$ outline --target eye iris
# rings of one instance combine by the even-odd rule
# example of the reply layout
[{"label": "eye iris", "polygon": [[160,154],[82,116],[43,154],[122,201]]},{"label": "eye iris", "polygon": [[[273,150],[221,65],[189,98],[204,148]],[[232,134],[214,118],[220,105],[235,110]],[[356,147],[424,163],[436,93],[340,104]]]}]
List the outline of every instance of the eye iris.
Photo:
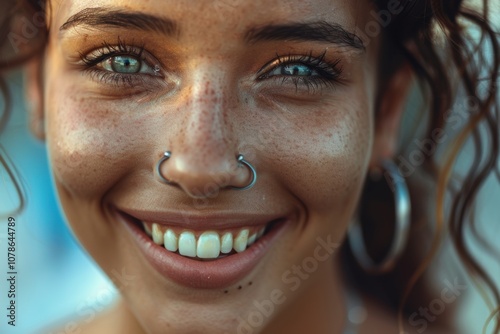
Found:
[{"label": "eye iris", "polygon": [[136,59],[132,57],[128,56],[116,56],[112,58],[111,57],[110,61],[113,71],[121,73],[136,73],[140,71],[141,66],[140,62]]},{"label": "eye iris", "polygon": [[282,67],[281,75],[285,75],[306,76],[310,76],[313,74],[312,70],[308,66],[301,64],[290,64]]}]

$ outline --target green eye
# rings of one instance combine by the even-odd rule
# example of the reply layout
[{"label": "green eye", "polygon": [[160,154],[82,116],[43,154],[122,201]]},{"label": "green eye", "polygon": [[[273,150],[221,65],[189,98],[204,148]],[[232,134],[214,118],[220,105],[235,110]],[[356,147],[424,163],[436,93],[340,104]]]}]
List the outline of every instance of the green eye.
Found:
[{"label": "green eye", "polygon": [[127,74],[134,73],[138,73],[141,69],[142,65],[141,61],[131,56],[114,56],[107,59],[103,64],[103,68],[109,71],[114,71],[112,72]]},{"label": "green eye", "polygon": [[285,65],[281,67],[280,74],[283,75],[304,76],[310,76],[314,74],[313,70],[308,66],[303,64],[291,64],[289,65]]},{"label": "green eye", "polygon": [[318,72],[309,66],[305,64],[299,63],[291,63],[289,64],[282,64],[278,66],[269,73],[268,76],[285,76],[302,77],[306,77],[317,76]]}]

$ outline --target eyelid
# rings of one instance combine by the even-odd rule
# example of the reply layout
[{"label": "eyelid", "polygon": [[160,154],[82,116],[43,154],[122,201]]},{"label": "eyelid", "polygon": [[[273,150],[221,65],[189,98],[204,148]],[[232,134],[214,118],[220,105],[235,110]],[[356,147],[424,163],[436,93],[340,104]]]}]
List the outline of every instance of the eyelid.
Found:
[{"label": "eyelid", "polygon": [[326,51],[318,57],[313,56],[311,51],[308,55],[301,54],[281,56],[276,53],[276,58],[262,66],[257,72],[257,79],[266,79],[269,73],[281,65],[294,64],[294,63],[301,64],[311,67],[312,70],[315,70],[328,77],[327,79],[338,80],[342,72],[342,67],[339,67],[340,59],[338,59],[333,62],[329,62],[325,60]]},{"label": "eyelid", "polygon": [[[160,89],[166,89],[173,82],[170,80],[165,80],[167,75],[162,64],[156,57],[146,50],[145,45],[134,45],[134,43],[128,43],[118,38],[117,44],[111,44],[104,42],[99,46],[79,55],[79,60],[77,64],[81,72],[88,76],[91,80],[104,87],[109,87],[114,90],[119,89],[125,89],[124,92],[130,92],[130,89],[137,92],[152,91]],[[147,71],[142,70],[136,73],[125,73],[112,71],[104,68],[102,63],[115,56],[129,56],[138,59],[141,63],[141,68],[148,66]]]},{"label": "eyelid", "polygon": [[[145,74],[157,76],[162,76],[160,62],[152,55],[147,51],[146,51],[144,46],[139,47],[130,45],[120,40],[119,40],[117,45],[113,45],[105,43],[99,48],[94,49],[86,54],[80,54],[81,61],[84,63],[87,69],[94,68],[98,68],[104,72],[115,73],[123,75],[143,75]],[[115,56],[129,56],[134,57],[141,62],[151,68],[152,73],[143,73],[145,72],[131,73],[127,74],[110,71],[99,66],[103,62]]]},{"label": "eyelid", "polygon": [[[134,75],[145,74],[158,75],[160,70],[158,65],[151,66],[147,61],[133,55],[112,55],[107,57],[94,66],[106,72],[108,72],[125,75]],[[113,65],[105,64],[112,59],[120,56],[133,58],[140,63],[140,67],[138,72],[130,73],[125,73],[113,71],[112,69],[108,69],[106,65],[111,66]],[[144,67],[148,67],[145,70]]]},{"label": "eyelid", "polygon": [[335,71],[341,72],[342,69],[337,66],[340,62],[340,58],[331,63],[325,60],[326,51],[324,53],[317,57],[313,56],[312,53],[305,55],[302,54],[282,56],[276,54],[276,58],[272,60],[260,68],[257,72],[257,77],[260,78],[264,77],[266,73],[267,73],[281,65],[293,64],[294,63],[298,64],[302,64],[321,71]]}]

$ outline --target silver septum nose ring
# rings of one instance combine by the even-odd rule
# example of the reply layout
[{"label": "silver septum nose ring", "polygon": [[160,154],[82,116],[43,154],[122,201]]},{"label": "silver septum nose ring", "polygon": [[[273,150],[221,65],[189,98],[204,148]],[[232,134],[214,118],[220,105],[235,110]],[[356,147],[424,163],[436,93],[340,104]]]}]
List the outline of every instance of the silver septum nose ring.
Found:
[{"label": "silver septum nose ring", "polygon": [[[252,178],[249,184],[243,187],[230,186],[231,189],[240,190],[246,190],[251,188],[255,185],[257,178],[257,173],[255,169],[249,162],[245,160],[243,155],[239,154],[237,157],[237,161],[247,166],[250,170],[252,174]],[[158,177],[161,182],[167,184],[173,185],[174,183],[169,180],[162,175],[161,169],[161,165],[171,157],[171,151],[166,151],[158,162],[157,162],[155,170]]]}]

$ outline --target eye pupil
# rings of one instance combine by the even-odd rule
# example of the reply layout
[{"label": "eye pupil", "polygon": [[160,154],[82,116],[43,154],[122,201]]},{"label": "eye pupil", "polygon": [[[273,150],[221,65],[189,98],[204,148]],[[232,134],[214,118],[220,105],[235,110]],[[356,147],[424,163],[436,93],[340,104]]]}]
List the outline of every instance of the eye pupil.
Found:
[{"label": "eye pupil", "polygon": [[284,75],[307,76],[311,76],[312,72],[311,68],[305,65],[301,64],[290,64],[282,67],[282,71],[281,74]]},{"label": "eye pupil", "polygon": [[139,62],[136,58],[129,56],[115,56],[110,59],[111,66],[113,70],[114,71],[120,73],[136,73],[140,71],[141,66],[140,61]]}]

